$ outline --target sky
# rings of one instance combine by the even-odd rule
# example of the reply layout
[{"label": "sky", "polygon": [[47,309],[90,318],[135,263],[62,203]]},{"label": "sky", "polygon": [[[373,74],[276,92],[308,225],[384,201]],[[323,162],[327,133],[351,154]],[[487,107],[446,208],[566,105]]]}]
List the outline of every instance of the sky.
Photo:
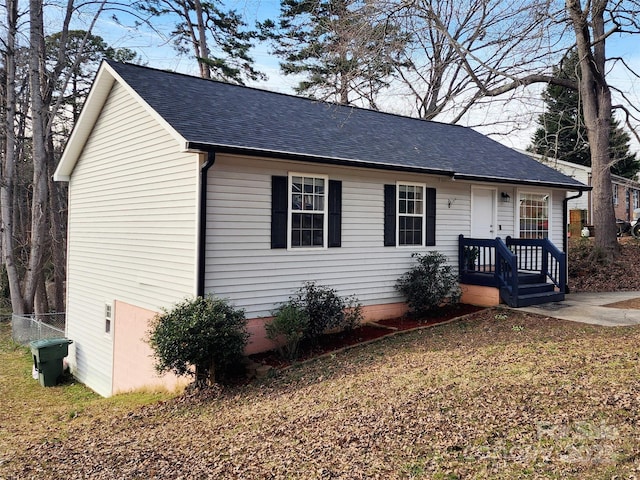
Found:
[{"label": "sky", "polygon": [[[466,124],[504,144],[513,148],[526,149],[537,127],[536,120],[544,107],[540,95],[544,88],[543,84],[530,87],[517,99],[507,103],[497,99],[476,109],[469,117]],[[168,69],[183,73],[197,75],[199,71],[194,60],[187,56],[180,56],[165,37],[147,28],[128,28],[111,19],[109,15],[103,15],[96,25],[95,33],[101,35],[112,47],[128,47],[138,52],[144,64],[150,67]],[[257,69],[267,74],[267,82],[253,82],[250,86],[291,94],[299,79],[294,77],[281,75],[277,58],[270,54],[268,44],[257,44],[252,53]],[[227,4],[242,14],[249,25],[266,18],[276,19],[279,11],[279,0],[228,0]],[[621,57],[640,73],[640,35],[636,37],[610,37],[607,41],[608,57]],[[621,89],[635,105],[640,106],[640,79],[632,76],[618,65],[608,72],[609,83]],[[400,114],[409,114],[411,107],[408,100],[399,95],[389,96],[384,109]],[[165,19],[158,29],[165,32],[171,32],[172,23]],[[640,144],[633,138],[632,150],[640,152]],[[496,118],[505,124],[480,126],[484,123],[493,123]],[[619,94],[614,92],[614,103],[622,103]]]}]

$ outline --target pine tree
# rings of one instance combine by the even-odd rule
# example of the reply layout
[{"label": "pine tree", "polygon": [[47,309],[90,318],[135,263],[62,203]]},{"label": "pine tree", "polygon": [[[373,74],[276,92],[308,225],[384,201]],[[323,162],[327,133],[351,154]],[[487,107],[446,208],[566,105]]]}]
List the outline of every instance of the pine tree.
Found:
[{"label": "pine tree", "polygon": [[[547,107],[546,112],[538,117],[539,127],[534,134],[531,145],[528,149],[535,153],[581,165],[591,166],[591,155],[578,92],[558,85],[549,85],[542,95]],[[630,152],[630,136],[620,125],[619,121],[612,117],[609,148],[611,161],[611,173],[631,179],[640,171],[640,161],[635,153]],[[570,79],[577,79],[579,75],[577,52],[573,51],[565,57],[560,65],[554,68],[554,76]]]},{"label": "pine tree", "polygon": [[197,61],[201,78],[214,79],[231,83],[244,84],[248,81],[266,80],[266,75],[254,68],[254,59],[249,55],[254,41],[259,37],[258,32],[248,28],[241,13],[234,10],[225,10],[224,2],[217,0],[208,1],[200,0],[139,0],[133,3],[134,7],[155,17],[164,17],[172,19],[175,23],[171,36],[175,48],[180,54],[191,55]]},{"label": "pine tree", "polygon": [[370,108],[377,109],[377,99],[379,92],[388,86],[398,54],[406,44],[406,39],[385,18],[377,18],[372,6],[361,0],[282,0],[279,27],[279,32],[271,35],[276,41],[275,54],[282,58],[281,71],[286,75],[299,75],[303,78],[295,89],[297,93],[319,99],[348,105],[361,101]]}]

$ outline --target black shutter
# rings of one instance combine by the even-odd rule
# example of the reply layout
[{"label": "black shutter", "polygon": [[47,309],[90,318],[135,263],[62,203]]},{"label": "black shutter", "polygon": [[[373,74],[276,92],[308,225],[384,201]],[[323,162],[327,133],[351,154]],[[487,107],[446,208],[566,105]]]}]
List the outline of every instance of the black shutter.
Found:
[{"label": "black shutter", "polygon": [[426,246],[432,246],[436,245],[436,189],[432,188],[426,188]]},{"label": "black shutter", "polygon": [[336,180],[329,180],[328,205],[328,247],[341,247],[341,228],[342,192],[341,186],[343,182]]},{"label": "black shutter", "polygon": [[287,246],[288,192],[288,177],[284,176],[272,176],[272,194],[271,217],[271,249],[286,248]]},{"label": "black shutter", "polygon": [[395,209],[396,205],[396,185],[384,185],[384,246],[396,246],[396,213]]}]

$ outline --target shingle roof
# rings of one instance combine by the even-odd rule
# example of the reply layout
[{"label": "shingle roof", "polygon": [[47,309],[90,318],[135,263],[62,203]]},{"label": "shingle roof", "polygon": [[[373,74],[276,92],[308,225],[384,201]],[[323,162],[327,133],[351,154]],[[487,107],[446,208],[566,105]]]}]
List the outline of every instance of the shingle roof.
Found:
[{"label": "shingle roof", "polygon": [[355,164],[366,167],[430,172],[464,178],[477,178],[500,182],[535,184],[566,187],[571,190],[581,190],[589,187],[556,171],[469,128],[316,101],[309,99],[213,81],[191,76],[127,64],[108,62],[124,81],[191,145],[206,148],[255,152],[259,154],[278,155],[317,161]]}]

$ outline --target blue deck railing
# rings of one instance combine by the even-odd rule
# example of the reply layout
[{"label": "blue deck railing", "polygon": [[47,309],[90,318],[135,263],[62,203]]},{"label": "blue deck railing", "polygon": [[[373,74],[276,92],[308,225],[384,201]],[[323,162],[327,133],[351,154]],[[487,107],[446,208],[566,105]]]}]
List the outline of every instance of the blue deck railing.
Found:
[{"label": "blue deck railing", "polygon": [[466,238],[460,234],[459,239],[459,277],[461,283],[476,285],[492,286],[507,290],[510,295],[514,296],[518,295],[519,274],[541,274],[548,281],[554,284],[559,292],[566,293],[566,254],[561,251],[547,239],[514,239],[508,236],[504,242],[501,238],[487,239]]}]

